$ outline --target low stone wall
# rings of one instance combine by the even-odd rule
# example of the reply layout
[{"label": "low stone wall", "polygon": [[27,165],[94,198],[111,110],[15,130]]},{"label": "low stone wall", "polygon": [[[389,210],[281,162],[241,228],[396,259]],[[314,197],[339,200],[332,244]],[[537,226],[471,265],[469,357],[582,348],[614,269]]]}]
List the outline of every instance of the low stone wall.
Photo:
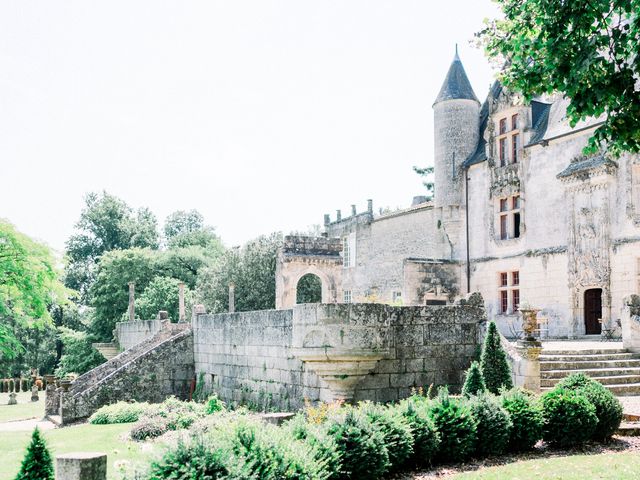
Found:
[{"label": "low stone wall", "polygon": [[[90,416],[99,407],[119,401],[137,400],[135,401],[161,402],[169,396],[173,395],[183,399],[188,398],[191,383],[194,377],[193,348],[193,337],[190,329],[186,328],[168,330],[166,339],[160,332],[155,338],[159,341],[147,349],[143,349],[136,355],[131,355],[124,363],[119,356],[103,366],[113,363],[113,368],[97,367],[104,375],[98,375],[88,371],[87,378],[95,378],[94,382],[73,384],[68,392],[60,392],[60,415],[63,423],[67,423]],[[132,349],[120,355],[124,356],[136,350]]]},{"label": "low stone wall", "polygon": [[474,294],[468,301],[449,306],[396,307],[377,304],[325,304],[299,305],[290,310],[194,316],[193,321],[195,371],[204,373],[206,382],[224,401],[247,404],[267,410],[292,410],[302,407],[305,399],[329,401],[336,397],[336,391],[348,399],[387,402],[410,396],[412,388],[447,384],[454,391],[460,388],[465,371],[476,354],[481,341],[480,329],[486,320],[482,297]]},{"label": "low stone wall", "polygon": [[115,337],[117,343],[121,351],[126,350],[150,338],[158,332],[162,328],[163,320],[155,319],[157,320],[145,320],[121,322],[116,324]]}]

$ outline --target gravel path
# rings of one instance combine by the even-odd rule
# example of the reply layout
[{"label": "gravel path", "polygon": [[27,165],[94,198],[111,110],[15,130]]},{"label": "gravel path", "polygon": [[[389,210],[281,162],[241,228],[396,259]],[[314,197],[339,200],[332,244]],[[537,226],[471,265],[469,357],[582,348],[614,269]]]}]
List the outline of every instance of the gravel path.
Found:
[{"label": "gravel path", "polygon": [[50,430],[56,427],[54,423],[47,420],[39,419],[28,419],[30,420],[12,421],[0,423],[0,432],[8,432],[31,431],[37,426],[41,430]]}]

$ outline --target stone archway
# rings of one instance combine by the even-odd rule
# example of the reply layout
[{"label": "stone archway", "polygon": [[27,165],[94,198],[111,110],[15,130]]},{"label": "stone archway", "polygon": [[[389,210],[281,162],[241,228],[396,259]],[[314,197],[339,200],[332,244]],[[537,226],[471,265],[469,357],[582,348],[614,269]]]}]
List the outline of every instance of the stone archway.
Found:
[{"label": "stone archway", "polygon": [[283,245],[278,254],[276,269],[276,309],[284,309],[291,308],[296,304],[298,283],[305,275],[312,274],[317,276],[321,282],[321,303],[336,303],[338,296],[338,286],[341,282],[342,260],[340,255],[342,244],[339,238],[292,236],[286,236]]},{"label": "stone archway", "polygon": [[311,303],[322,303],[322,281],[319,276],[312,273],[309,273],[302,276],[298,281],[296,287],[296,304]]}]

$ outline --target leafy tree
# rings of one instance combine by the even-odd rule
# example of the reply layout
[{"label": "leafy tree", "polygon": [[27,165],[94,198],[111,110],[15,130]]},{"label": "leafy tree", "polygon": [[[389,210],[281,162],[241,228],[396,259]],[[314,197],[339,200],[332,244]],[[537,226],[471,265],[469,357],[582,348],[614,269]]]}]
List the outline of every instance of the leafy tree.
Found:
[{"label": "leafy tree", "polygon": [[640,152],[640,89],[637,82],[640,77],[640,0],[592,0],[587,2],[550,0],[497,0],[505,18],[491,21],[478,34],[489,56],[505,64],[499,79],[510,89],[522,93],[527,100],[538,95],[560,92],[569,99],[567,116],[572,126],[583,119],[604,115],[604,121],[590,140],[588,151],[592,153],[605,146],[614,154],[625,152]]},{"label": "leafy tree", "polygon": [[262,236],[245,244],[242,248],[235,248],[226,251],[214,266],[204,269],[199,276],[197,284],[196,302],[205,304],[210,311],[221,312],[228,310],[228,287],[231,282],[235,283],[235,291],[236,311],[245,311],[271,309],[275,307],[275,269],[277,252],[282,243],[282,234],[274,233],[268,236]]},{"label": "leafy tree", "polygon": [[54,480],[54,471],[52,459],[44,439],[41,435],[37,426],[33,431],[30,445],[28,447],[19,472],[14,480]]},{"label": "leafy tree", "polygon": [[66,285],[82,293],[82,298],[86,300],[95,276],[95,265],[100,256],[109,251],[127,249],[133,247],[157,249],[159,245],[159,238],[157,230],[157,222],[154,215],[146,208],[140,209],[134,214],[133,210],[122,200],[105,192],[101,194],[93,193],[88,194],[85,199],[85,207],[76,226],[77,233],[71,236],[66,244],[66,252],[68,260],[68,264],[65,270],[65,281]]},{"label": "leafy tree", "polygon": [[172,213],[166,218],[164,228],[164,235],[168,248],[176,248],[192,246],[199,246],[209,250],[213,249],[218,253],[222,252],[223,247],[212,226],[205,226],[203,216],[196,210],[193,209],[189,211],[184,211],[180,210]]},{"label": "leafy tree", "polygon": [[91,345],[91,340],[86,332],[72,330],[65,327],[60,327],[59,330],[64,352],[60,359],[58,367],[56,370],[56,376],[63,376],[74,373],[79,375],[89,371],[107,360]]},{"label": "leafy tree", "polygon": [[433,197],[435,188],[434,173],[434,167],[432,166],[423,168],[415,166],[413,168],[414,172],[423,177],[423,184],[427,190],[427,197],[430,201]]},{"label": "leafy tree", "polygon": [[22,348],[14,333],[16,324],[22,325],[34,321],[42,323],[49,321],[50,317],[47,307],[51,302],[67,302],[70,292],[59,282],[54,260],[48,247],[33,240],[18,231],[8,222],[0,219],[0,357],[12,359]]},{"label": "leafy tree", "polygon": [[92,304],[95,309],[95,316],[90,330],[102,341],[110,341],[115,324],[127,310],[128,306],[129,292],[128,282],[134,282],[136,291],[142,293],[147,286],[156,275],[157,251],[135,248],[126,250],[116,250],[105,253],[100,259],[95,282],[90,291]]},{"label": "leafy tree", "polygon": [[477,361],[473,361],[470,367],[467,371],[465,381],[462,390],[462,394],[468,397],[479,394],[486,391],[485,383],[482,374],[479,363]]},{"label": "leafy tree", "polygon": [[[151,319],[156,317],[158,311],[165,310],[169,313],[169,318],[176,322],[179,318],[179,288],[180,280],[168,277],[157,276],[151,281],[142,294],[135,300],[136,312],[136,316],[142,319]],[[185,285],[185,303],[188,304],[192,303],[190,299],[191,295],[190,291]]]},{"label": "leafy tree", "polygon": [[484,341],[481,354],[480,367],[487,390],[494,394],[498,394],[501,388],[509,389],[513,388],[511,369],[508,362],[506,354],[502,347],[500,336],[497,330],[496,324],[493,321],[489,323],[487,332]]},{"label": "leafy tree", "polygon": [[161,275],[178,279],[184,282],[191,289],[195,288],[198,276],[201,270],[207,267],[214,265],[223,253],[223,247],[219,243],[220,249],[209,249],[196,245],[172,248],[158,255],[158,263],[157,272]]}]

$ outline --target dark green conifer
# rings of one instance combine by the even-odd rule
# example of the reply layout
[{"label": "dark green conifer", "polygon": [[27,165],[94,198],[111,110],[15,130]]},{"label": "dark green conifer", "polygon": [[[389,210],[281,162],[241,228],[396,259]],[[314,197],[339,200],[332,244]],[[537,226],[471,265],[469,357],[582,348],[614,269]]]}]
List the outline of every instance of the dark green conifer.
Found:
[{"label": "dark green conifer", "polygon": [[54,471],[52,459],[45,442],[37,426],[33,432],[30,445],[28,446],[26,454],[22,462],[21,468],[15,480],[54,480]]},{"label": "dark green conifer", "polygon": [[501,340],[495,322],[491,321],[489,325],[483,344],[480,363],[480,367],[487,391],[498,395],[501,388],[509,389],[513,388],[512,375],[506,354],[501,344]]},{"label": "dark green conifer", "polygon": [[462,394],[468,397],[477,395],[486,391],[485,383],[481,372],[479,363],[477,361],[473,361],[469,369],[467,370],[464,385],[462,389]]}]

